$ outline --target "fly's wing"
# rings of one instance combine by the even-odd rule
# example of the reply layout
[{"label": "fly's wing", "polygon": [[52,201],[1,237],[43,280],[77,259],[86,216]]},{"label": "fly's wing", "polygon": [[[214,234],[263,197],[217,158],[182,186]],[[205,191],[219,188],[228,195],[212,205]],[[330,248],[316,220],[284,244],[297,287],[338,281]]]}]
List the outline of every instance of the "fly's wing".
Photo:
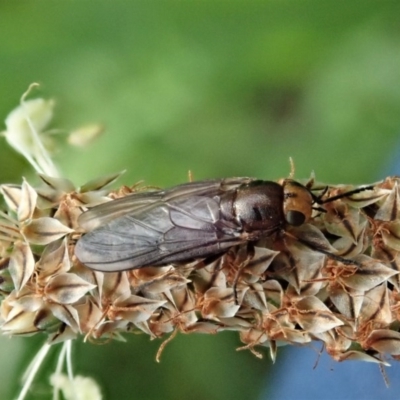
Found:
[{"label": "fly's wing", "polygon": [[[109,272],[133,269],[151,265],[160,265],[204,257],[222,252],[226,249],[243,241],[240,237],[240,227],[228,221],[221,221],[219,195],[234,188],[247,181],[242,178],[227,180],[190,183],[167,190],[134,195],[96,207],[90,211],[91,215],[87,221],[101,220],[100,226],[82,237],[75,246],[75,254],[82,263],[94,269]],[[121,201],[130,198],[132,203]],[[115,211],[111,206],[118,203]],[[126,214],[121,216],[121,209]]]},{"label": "fly's wing", "polygon": [[228,191],[233,190],[242,184],[252,182],[253,178],[230,178],[226,179],[202,181],[185,183],[165,190],[141,192],[132,194],[125,197],[102,204],[91,209],[80,216],[78,222],[81,228],[88,232],[98,227],[106,224],[115,219],[128,214],[136,214],[143,213],[151,209],[160,202],[164,202],[173,201],[177,199],[188,198],[192,196],[206,196],[211,197],[216,196]]}]

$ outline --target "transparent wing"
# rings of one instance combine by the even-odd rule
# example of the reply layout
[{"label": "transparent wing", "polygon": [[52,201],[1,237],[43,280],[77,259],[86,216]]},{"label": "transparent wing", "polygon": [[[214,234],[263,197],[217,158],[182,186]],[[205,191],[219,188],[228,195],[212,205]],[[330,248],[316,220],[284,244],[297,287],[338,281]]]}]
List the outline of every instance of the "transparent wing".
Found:
[{"label": "transparent wing", "polygon": [[227,179],[202,181],[196,182],[191,182],[173,187],[165,190],[141,192],[137,193],[97,206],[82,214],[79,218],[79,226],[87,232],[92,230],[113,220],[124,215],[145,212],[154,207],[157,207],[159,202],[167,202],[182,198],[187,198],[193,196],[207,196],[211,197],[234,189],[244,183],[250,182],[255,179],[249,178],[229,178]]},{"label": "transparent wing", "polygon": [[[100,226],[82,237],[76,245],[75,254],[81,262],[92,268],[103,271],[118,271],[137,268],[150,265],[160,265],[204,257],[222,252],[226,249],[243,241],[240,236],[240,227],[230,222],[221,220],[219,199],[219,195],[249,180],[244,177],[227,180],[190,183],[164,191],[137,194],[96,207],[90,211],[90,218],[83,222],[87,226],[100,219]],[[131,202],[121,201],[130,198]]]}]

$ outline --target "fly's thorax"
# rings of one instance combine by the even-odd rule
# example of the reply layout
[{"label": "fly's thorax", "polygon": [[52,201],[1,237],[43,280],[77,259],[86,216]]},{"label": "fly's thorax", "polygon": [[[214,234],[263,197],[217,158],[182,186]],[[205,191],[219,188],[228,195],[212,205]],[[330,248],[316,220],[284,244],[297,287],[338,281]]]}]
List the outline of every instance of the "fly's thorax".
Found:
[{"label": "fly's thorax", "polygon": [[299,226],[307,222],[311,219],[312,212],[313,198],[310,192],[306,187],[295,181],[290,179],[287,179],[282,182],[283,194],[284,197],[283,202],[283,207],[284,217],[288,225]]},{"label": "fly's thorax", "polygon": [[221,211],[223,218],[228,219],[229,217],[237,221],[245,232],[266,231],[272,231],[277,229],[285,223],[282,205],[283,203],[283,191],[282,186],[274,182],[258,180],[239,186],[235,192],[221,198]]}]

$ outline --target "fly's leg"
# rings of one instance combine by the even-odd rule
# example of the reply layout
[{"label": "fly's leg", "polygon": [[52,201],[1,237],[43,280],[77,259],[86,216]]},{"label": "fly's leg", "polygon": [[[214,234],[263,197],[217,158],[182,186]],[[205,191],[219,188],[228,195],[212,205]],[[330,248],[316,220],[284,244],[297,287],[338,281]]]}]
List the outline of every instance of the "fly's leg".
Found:
[{"label": "fly's leg", "polygon": [[251,242],[239,247],[236,254],[233,256],[235,257],[232,261],[232,266],[235,267],[235,272],[232,283],[233,292],[234,292],[235,305],[240,305],[238,297],[238,291],[237,287],[242,273],[248,264],[254,257],[254,245]]}]

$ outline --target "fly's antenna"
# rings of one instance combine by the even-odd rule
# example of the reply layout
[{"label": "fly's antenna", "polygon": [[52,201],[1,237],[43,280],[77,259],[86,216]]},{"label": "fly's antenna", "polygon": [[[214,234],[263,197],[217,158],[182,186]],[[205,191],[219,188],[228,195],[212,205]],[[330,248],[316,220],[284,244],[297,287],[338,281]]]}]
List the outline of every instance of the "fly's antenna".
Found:
[{"label": "fly's antenna", "polygon": [[321,194],[318,196],[314,195],[310,189],[311,188],[308,188],[313,200],[312,207],[313,210],[318,211],[322,213],[326,213],[327,212],[323,207],[315,206],[313,205],[316,204],[322,204],[321,198],[325,195],[328,190],[329,187],[327,185],[323,190]]},{"label": "fly's antenna", "polygon": [[318,204],[324,204],[329,203],[336,200],[341,199],[344,197],[349,197],[357,193],[363,192],[367,190],[374,190],[375,186],[372,185],[368,186],[363,186],[356,189],[350,190],[347,192],[341,193],[335,196],[329,197],[323,201],[322,198],[328,190],[328,186],[326,187],[322,193],[318,196],[316,196],[316,201],[314,201]]},{"label": "fly's antenna", "polygon": [[[324,209],[325,208],[319,206],[330,202],[362,192],[368,190],[374,190],[374,186],[373,185],[369,185],[369,186],[360,187],[334,196],[328,198],[324,200],[322,200],[323,196],[328,192],[329,186],[326,186],[321,193],[317,196],[312,193],[310,189],[310,192],[313,200],[313,204],[312,209],[319,212],[324,213],[328,212]],[[314,204],[318,204],[315,207]]]},{"label": "fly's antenna", "polygon": [[[324,200],[322,200],[322,198],[327,192],[329,188],[327,185],[323,190],[322,193],[317,196],[315,195],[310,191],[312,197],[315,204],[322,205],[342,198],[351,196],[358,193],[369,190],[374,190],[375,187],[373,185],[369,185],[369,186],[360,187],[334,196],[328,198]],[[323,210],[319,207],[312,208],[321,211]]]},{"label": "fly's antenna", "polygon": [[346,192],[339,194],[335,196],[330,197],[318,204],[323,204],[334,201],[341,198],[346,197],[348,197],[354,194],[369,190],[374,190],[375,187],[372,185],[368,186],[361,187],[347,192]]}]

